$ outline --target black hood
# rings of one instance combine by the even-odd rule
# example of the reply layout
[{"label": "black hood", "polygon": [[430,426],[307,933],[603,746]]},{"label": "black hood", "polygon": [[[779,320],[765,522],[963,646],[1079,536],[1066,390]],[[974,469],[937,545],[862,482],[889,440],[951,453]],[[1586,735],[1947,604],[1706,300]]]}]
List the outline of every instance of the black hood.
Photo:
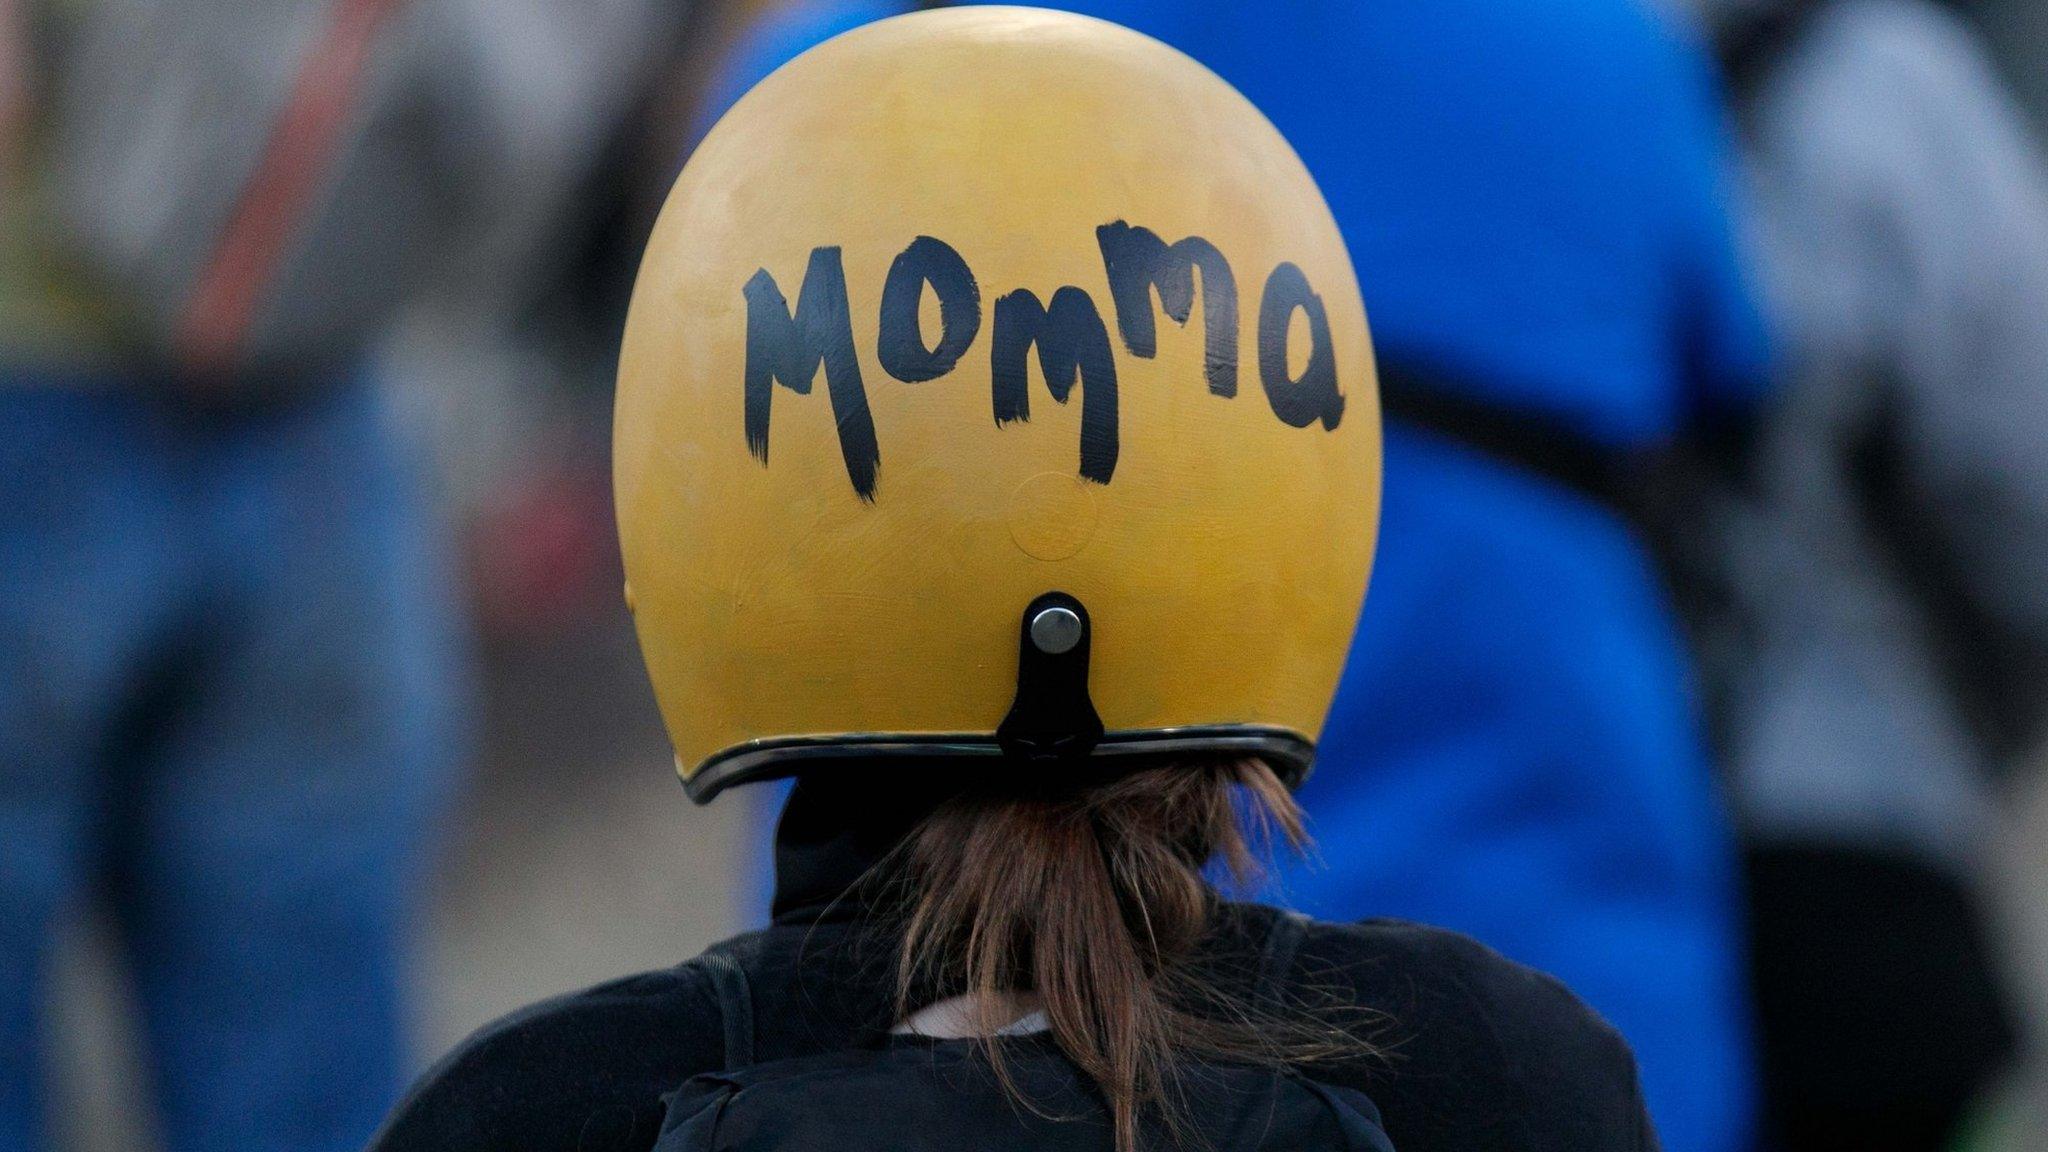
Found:
[{"label": "black hood", "polygon": [[856,919],[870,911],[881,886],[863,884],[926,816],[961,788],[960,770],[891,764],[839,766],[799,778],[784,808],[776,832],[773,919],[777,924]]}]

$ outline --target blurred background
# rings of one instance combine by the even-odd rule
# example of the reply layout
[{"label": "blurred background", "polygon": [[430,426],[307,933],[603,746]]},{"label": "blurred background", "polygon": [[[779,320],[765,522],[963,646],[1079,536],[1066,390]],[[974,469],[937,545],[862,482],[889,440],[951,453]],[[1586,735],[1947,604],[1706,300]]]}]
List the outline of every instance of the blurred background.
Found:
[{"label": "blurred background", "polygon": [[[747,788],[701,810],[683,798],[623,608],[607,475],[612,357],[642,239],[692,143],[751,80],[822,35],[913,5],[779,0],[102,0],[0,0],[0,953],[0,1150],[357,1147],[409,1078],[475,1027],[538,998],[679,960],[760,919],[775,791]],[[1694,915],[1620,864],[1550,904],[1563,943],[1405,884],[1398,869],[1364,880],[1366,810],[1398,802],[1370,789],[1374,739],[1332,722],[1357,759],[1327,758],[1308,801],[1327,859],[1284,891],[1324,915],[1439,919],[1566,977],[1637,1042],[1669,1148],[2048,1149],[2048,1068],[2031,1053],[2048,1025],[2048,779],[2038,725],[2048,681],[2048,7],[2035,0],[1543,0],[1681,72],[1710,115],[1679,99],[1496,149],[1485,128],[1388,138],[1440,181],[1474,173],[1467,151],[1544,174],[1584,163],[1583,141],[1611,133],[1647,178],[1706,159],[1695,211],[1741,264],[1673,290],[1735,299],[1658,319],[1681,358],[1716,359],[1747,395],[1687,419],[1619,428],[1561,388],[1556,401],[1396,290],[1347,208],[1345,147],[1183,22],[1146,27],[1216,67],[1276,117],[1331,193],[1392,361],[1429,367],[1389,385],[1396,418],[1612,517],[1640,537],[1682,657],[1670,673],[1688,744],[1657,764],[1702,859],[1728,861],[1725,945],[1741,954],[1726,984],[1656,975],[1683,947],[1647,937],[1597,964],[1567,912],[1617,891],[1652,919]],[[1636,821],[1629,792],[1526,775],[1506,756],[1497,800],[1428,850],[1534,835],[1543,845]],[[1669,1001],[1725,1021],[1725,1088],[1699,1121],[1659,1095],[1661,1001],[1622,986],[1662,978]],[[1492,42],[1415,91],[1456,106],[1491,67],[1558,99],[1540,117],[1590,114]],[[1479,205],[1453,273],[1552,285]],[[1755,313],[1768,356],[1693,347],[1715,310]],[[1455,62],[1463,3],[1401,26]],[[1621,280],[1579,299],[1589,331],[1637,306]],[[1305,2],[1275,22],[1340,39],[1350,25]],[[1401,597],[1405,520],[1389,510],[1390,601]],[[1660,499],[1622,509],[1610,475],[1623,466]],[[1576,223],[1543,242],[1603,255]],[[1663,706],[1633,688],[1610,692],[1622,712]],[[1591,738],[1577,750],[1596,782],[1607,769]],[[1367,76],[1328,98],[1371,100]],[[1119,18],[1143,6],[1063,4]],[[1460,387],[1495,370],[1517,387]]]}]

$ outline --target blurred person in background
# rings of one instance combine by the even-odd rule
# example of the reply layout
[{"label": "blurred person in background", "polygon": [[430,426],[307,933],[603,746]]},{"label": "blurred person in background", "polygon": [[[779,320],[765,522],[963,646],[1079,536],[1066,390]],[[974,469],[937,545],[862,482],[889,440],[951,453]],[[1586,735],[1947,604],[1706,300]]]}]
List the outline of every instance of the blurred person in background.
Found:
[{"label": "blurred person in background", "polygon": [[1921,0],[1717,0],[1709,5],[1737,97],[1769,309],[1783,335],[1783,388],[1751,437],[1719,547],[1722,614],[1707,621],[1716,710],[1744,835],[1768,1117],[1786,1149],[1920,1152],[1948,1146],[2015,1049],[2015,1019],[1986,918],[1985,889],[1997,782],[2038,744],[2048,671],[2048,165],[1973,31],[1948,8]]},{"label": "blurred person in background", "polygon": [[[1188,52],[1235,84],[1281,128],[1315,173],[1350,245],[1371,311],[1389,410],[1384,552],[1305,802],[1319,829],[1326,866],[1291,871],[1285,893],[1305,909],[1332,916],[1396,915],[1454,927],[1565,980],[1620,1028],[1638,1053],[1648,1100],[1667,1149],[1704,1152],[1748,1147],[1753,1106],[1733,850],[1711,777],[1680,634],[1644,541],[1632,525],[1636,463],[1701,418],[1751,405],[1766,382],[1766,338],[1741,273],[1730,220],[1728,150],[1711,63],[1691,31],[1633,0],[1481,0],[1367,5],[1325,0],[1251,6],[1219,0],[1098,0],[1056,5],[1127,24]],[[784,60],[842,29],[915,6],[886,0],[795,0],[772,6],[715,88],[729,100]]]},{"label": "blurred person in background", "polygon": [[[138,997],[161,1134],[169,1148],[309,1151],[359,1148],[404,1079],[402,964],[425,838],[459,759],[466,686],[444,544],[413,451],[366,362],[393,316],[438,276],[477,275],[478,218],[506,218],[544,178],[561,180],[562,142],[597,135],[549,92],[506,83],[505,59],[565,31],[510,5],[376,0],[71,4],[0,0],[0,493],[0,1120],[0,1151],[47,1149],[64,1126],[48,1105],[47,1014],[56,929],[88,897],[105,899]],[[596,41],[617,4],[581,12],[570,41]],[[633,53],[616,49],[594,69],[627,73]],[[529,33],[516,44],[483,29]]]}]

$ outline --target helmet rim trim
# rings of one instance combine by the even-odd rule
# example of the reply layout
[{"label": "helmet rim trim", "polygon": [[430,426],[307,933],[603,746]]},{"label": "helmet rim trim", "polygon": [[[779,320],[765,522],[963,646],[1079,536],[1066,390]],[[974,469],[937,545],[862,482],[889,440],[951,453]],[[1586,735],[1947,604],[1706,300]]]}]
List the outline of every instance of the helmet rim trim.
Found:
[{"label": "helmet rim trim", "polygon": [[[732,786],[791,777],[807,769],[832,763],[888,757],[924,760],[1025,761],[1005,751],[992,734],[854,734],[763,739],[736,746],[714,755],[682,781],[688,796],[701,806]],[[1108,732],[1080,762],[1133,761],[1125,770],[1143,767],[1143,761],[1195,754],[1234,754],[1264,758],[1290,789],[1299,788],[1314,767],[1315,741],[1291,729],[1252,725],[1216,725]]]}]

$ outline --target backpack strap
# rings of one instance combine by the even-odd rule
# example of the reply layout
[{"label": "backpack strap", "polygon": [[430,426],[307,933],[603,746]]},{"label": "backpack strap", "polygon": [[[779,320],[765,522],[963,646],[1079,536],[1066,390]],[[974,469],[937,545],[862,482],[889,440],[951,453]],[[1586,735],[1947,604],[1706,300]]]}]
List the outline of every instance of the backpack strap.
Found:
[{"label": "backpack strap", "polygon": [[1389,355],[1381,357],[1378,369],[1383,414],[1451,441],[1506,465],[1537,476],[1611,510],[1640,527],[1642,510],[1636,506],[1636,491],[1650,451],[1606,445],[1559,417],[1528,408],[1472,397],[1451,375],[1416,362]]},{"label": "backpack strap", "polygon": [[732,951],[720,950],[705,953],[700,958],[703,969],[710,977],[720,1005],[724,1036],[724,1071],[735,1071],[755,1063],[755,1016],[750,981],[738,957]]},{"label": "backpack strap", "polygon": [[233,211],[185,302],[176,333],[179,355],[203,369],[233,363],[265,302],[299,224],[313,207],[346,141],[345,132],[364,92],[365,78],[386,27],[402,6],[400,0],[335,0],[327,28],[302,61],[285,105],[273,122],[256,167],[239,192]]},{"label": "backpack strap", "polygon": [[1310,919],[1299,913],[1286,911],[1280,913],[1265,942],[1254,989],[1254,1002],[1257,1007],[1271,1012],[1285,1007],[1288,979],[1301,943],[1305,937]]},{"label": "backpack strap", "polygon": [[1746,102],[1785,58],[1802,43],[1806,31],[1828,5],[1824,0],[1780,0],[1773,4],[1753,6],[1751,10],[1726,22],[1716,33],[1715,54],[1726,84],[1740,102]]}]

